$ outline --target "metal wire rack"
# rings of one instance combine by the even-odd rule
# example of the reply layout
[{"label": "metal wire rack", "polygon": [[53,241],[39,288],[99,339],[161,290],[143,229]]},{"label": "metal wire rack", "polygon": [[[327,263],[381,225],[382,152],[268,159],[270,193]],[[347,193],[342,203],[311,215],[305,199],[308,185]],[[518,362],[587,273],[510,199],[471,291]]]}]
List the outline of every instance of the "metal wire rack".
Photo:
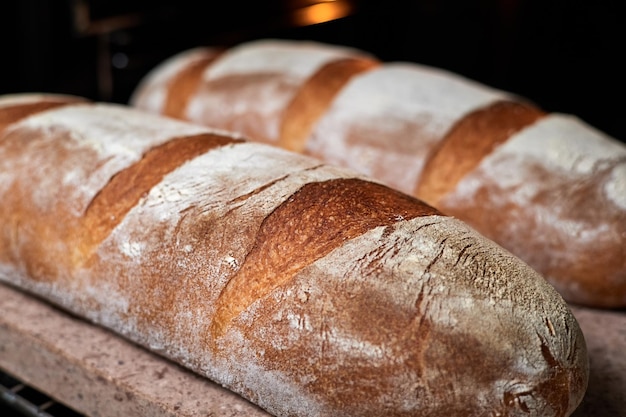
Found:
[{"label": "metal wire rack", "polygon": [[82,417],[83,415],[56,401],[47,395],[28,385],[11,375],[0,369],[0,415],[7,417]]}]

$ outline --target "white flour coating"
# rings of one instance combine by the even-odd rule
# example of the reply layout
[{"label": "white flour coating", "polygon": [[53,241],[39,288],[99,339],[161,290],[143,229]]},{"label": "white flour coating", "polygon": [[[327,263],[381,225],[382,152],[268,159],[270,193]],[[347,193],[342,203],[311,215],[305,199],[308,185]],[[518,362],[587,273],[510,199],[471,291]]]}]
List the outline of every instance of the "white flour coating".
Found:
[{"label": "white flour coating", "polygon": [[356,76],[343,88],[314,129],[313,133],[307,144],[307,152],[351,167],[372,176],[383,177],[385,181],[406,192],[412,191],[422,170],[427,155],[433,145],[441,139],[453,124],[469,112],[498,100],[507,99],[506,94],[453,74],[433,68],[410,63],[391,63]]},{"label": "white flour coating", "polygon": [[313,42],[278,40],[269,39],[250,42],[234,47],[225,52],[218,60],[205,71],[203,80],[207,81],[237,74],[281,73],[299,79],[304,79],[310,76],[323,65],[333,60],[358,55],[365,55],[364,53],[350,48]]},{"label": "white flour coating", "polygon": [[[379,228],[355,239],[316,263],[320,271],[337,270],[332,275],[354,280],[357,288],[371,286],[372,293],[385,294],[385,299],[398,305],[399,310],[411,310],[420,291],[425,294],[419,309],[436,326],[453,334],[466,335],[471,331],[495,356],[515,358],[524,356],[519,368],[515,369],[521,376],[531,374],[541,367],[547,367],[539,346],[525,346],[523,340],[539,340],[534,337],[537,333],[549,340],[548,347],[561,363],[567,363],[568,339],[550,338],[544,322],[546,316],[559,325],[557,333],[564,336],[566,332],[562,324],[575,326],[565,303],[540,275],[492,242],[481,238],[478,234],[461,222],[450,217],[429,216],[396,223],[390,232]],[[365,265],[373,258],[379,258],[384,270],[397,271],[395,280],[372,280],[353,266],[362,261]],[[363,257],[362,252],[372,254],[371,258]]]},{"label": "white flour coating", "polygon": [[[514,135],[485,159],[481,164],[482,169],[488,170],[488,166],[498,160],[513,157],[520,160],[535,161],[558,173],[581,177],[593,175],[594,171],[605,168],[607,163],[626,158],[626,147],[622,144],[571,115],[551,114]],[[626,179],[624,166],[620,164],[613,169],[610,180],[605,187],[605,195],[619,207],[626,207],[626,193],[619,193],[625,188]],[[517,188],[521,186],[525,177],[514,170],[503,170],[492,178],[503,188]],[[523,187],[528,193],[533,191]]]},{"label": "white flour coating", "polygon": [[101,159],[116,158],[123,160],[130,158],[136,160],[148,149],[161,144],[174,137],[180,137],[213,132],[207,128],[134,110],[121,105],[103,104],[67,106],[38,113],[15,124],[14,128],[46,129],[57,128],[68,130],[79,146],[85,145],[89,146],[98,152]]},{"label": "white flour coating", "polygon": [[315,382],[314,376],[297,383],[289,376],[277,370],[269,369],[262,364],[258,364],[258,359],[263,356],[256,346],[251,346],[247,337],[235,329],[228,337],[228,351],[236,352],[239,360],[234,359],[234,355],[227,355],[221,358],[212,369],[206,369],[206,374],[237,392],[244,393],[251,396],[250,400],[267,410],[287,416],[326,416],[331,415],[335,412],[328,409],[315,398],[312,398],[305,388],[310,382]]},{"label": "white flour coating", "polygon": [[0,95],[0,109],[7,107],[45,102],[53,102],[69,100],[82,100],[78,97],[69,95],[43,93],[39,94],[35,93],[18,93],[16,94]]},{"label": "white flour coating", "polygon": [[130,258],[135,258],[140,257],[146,245],[142,242],[122,242],[120,246],[121,252]]},{"label": "white flour coating", "polygon": [[[381,285],[375,290],[389,293],[388,299],[405,308],[414,305],[416,293],[405,292],[407,284],[415,291],[417,282],[428,282],[430,294],[444,294],[454,299],[457,294],[462,301],[467,295],[466,291],[478,291],[486,298],[493,299],[496,304],[505,306],[508,300],[522,308],[532,309],[541,306],[543,297],[553,298],[563,314],[566,310],[566,306],[550,286],[537,274],[515,257],[492,242],[483,238],[462,222],[450,217],[432,215],[401,221],[391,226],[392,232],[378,227],[333,251],[334,262],[331,257],[317,262],[324,262],[322,269],[342,277],[345,268],[353,268],[343,260],[364,257],[358,253],[364,251],[374,258],[382,259],[387,268],[395,268],[406,279],[394,282],[369,281],[367,275],[354,274],[353,279],[365,281],[359,285]],[[474,306],[472,302],[461,301],[460,305],[469,307]],[[449,317],[434,318],[447,325]],[[441,251],[439,260],[428,268],[433,260]],[[484,266],[486,271],[475,269],[477,265]],[[461,258],[457,257],[466,246]],[[366,257],[361,262],[368,262]],[[461,290],[461,294],[454,293]]]},{"label": "white flour coating", "polygon": [[133,94],[130,99],[130,104],[141,109],[157,113],[161,113],[166,100],[170,81],[174,78],[182,71],[199,61],[214,56],[219,52],[216,49],[207,47],[197,47],[175,55],[166,60],[151,71],[142,80],[140,84]]},{"label": "white flour coating", "polygon": [[[69,193],[66,197],[80,213],[100,189],[118,172],[139,160],[146,151],[167,141],[172,138],[211,132],[208,128],[201,127],[126,108],[122,106],[100,104],[96,105],[71,105],[38,113],[10,126],[10,130],[16,130],[67,131],[69,136],[64,146],[87,149],[95,152],[99,165],[96,170],[75,163],[63,174],[62,183]],[[46,166],[46,154],[35,154],[32,158],[41,158],[41,162],[32,162],[35,170]],[[46,178],[42,173],[42,181],[56,181],[57,175]],[[58,185],[53,183],[43,188],[52,192]]]},{"label": "white flour coating", "polygon": [[608,198],[621,208],[626,210],[626,161],[618,165],[612,170],[610,178],[605,185],[605,192]]},{"label": "white flour coating", "polygon": [[354,77],[333,101],[333,112],[351,112],[342,116],[348,119],[357,119],[358,117],[408,120],[427,115],[433,118],[432,125],[426,128],[438,135],[445,133],[452,123],[471,111],[497,100],[508,98],[508,94],[488,87],[457,75],[435,68],[409,63],[387,63],[377,68]]},{"label": "white flour coating", "polygon": [[[235,145],[221,147],[188,162],[166,176],[162,182],[153,187],[142,203],[144,207],[149,208],[156,221],[171,221],[171,214],[180,212],[191,206],[197,206],[208,212],[210,210],[228,210],[230,201],[251,192],[273,181],[280,180],[280,185],[269,189],[254,198],[264,197],[261,206],[273,208],[284,198],[290,195],[298,188],[306,183],[320,181],[333,178],[355,177],[354,172],[329,166],[320,166],[320,161],[305,156],[295,155],[285,150],[256,143],[243,143]],[[278,194],[273,194],[274,189]]]},{"label": "white flour coating", "polygon": [[189,120],[203,125],[224,127],[225,122],[228,129],[239,132],[246,136],[257,140],[274,142],[278,140],[282,113],[292,99],[303,80],[278,77],[269,79],[241,81],[234,89],[215,88],[211,86],[206,89],[200,88],[197,94],[192,96],[187,106],[185,116]]},{"label": "white flour coating", "polygon": [[518,155],[544,161],[548,165],[576,174],[588,175],[603,162],[626,157],[626,147],[614,139],[600,131],[586,124],[574,116],[559,114],[550,114],[517,133],[497,149],[494,153],[505,153]]}]

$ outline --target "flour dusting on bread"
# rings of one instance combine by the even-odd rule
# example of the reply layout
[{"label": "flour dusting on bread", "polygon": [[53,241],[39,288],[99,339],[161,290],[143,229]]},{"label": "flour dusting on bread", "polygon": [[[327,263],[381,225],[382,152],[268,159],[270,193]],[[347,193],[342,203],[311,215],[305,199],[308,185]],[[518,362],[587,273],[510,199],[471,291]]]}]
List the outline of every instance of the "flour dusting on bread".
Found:
[{"label": "flour dusting on bread", "polygon": [[469,112],[507,96],[506,94],[480,85],[471,81],[457,78],[443,71],[428,67],[405,63],[391,63],[353,77],[337,96],[316,126],[306,148],[306,152],[341,165],[345,165],[379,179],[406,192],[411,192],[416,185],[429,152],[455,122]]}]

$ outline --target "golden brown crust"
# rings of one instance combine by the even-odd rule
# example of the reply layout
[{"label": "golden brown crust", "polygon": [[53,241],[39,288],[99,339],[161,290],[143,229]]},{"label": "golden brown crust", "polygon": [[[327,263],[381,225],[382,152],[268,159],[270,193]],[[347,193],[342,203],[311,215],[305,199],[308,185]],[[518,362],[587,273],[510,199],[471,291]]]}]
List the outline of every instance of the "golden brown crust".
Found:
[{"label": "golden brown crust", "polygon": [[475,169],[484,157],[488,155],[500,144],[504,142],[518,131],[531,124],[547,113],[531,105],[519,102],[501,101],[487,107],[474,111],[457,122],[433,150],[426,163],[414,193],[417,197],[434,205],[438,204],[442,197],[454,189],[459,181],[467,174]]},{"label": "golden brown crust", "polygon": [[302,153],[306,146],[306,142],[314,125],[327,110],[331,102],[349,80],[354,76],[374,68],[380,64],[377,60],[363,58],[345,58],[328,63],[321,68],[303,84],[284,112],[280,132],[279,145],[287,149]]},{"label": "golden brown crust", "polygon": [[116,174],[103,189],[101,189],[88,206],[82,221],[81,253],[83,258],[87,258],[91,253],[106,237],[113,229],[150,189],[161,181],[163,177],[177,168],[184,163],[214,148],[243,141],[224,136],[209,134],[203,134],[189,137],[174,138],[162,145],[156,147],[147,152],[141,160]]},{"label": "golden brown crust", "polygon": [[[397,222],[423,216],[440,214],[437,210],[420,201],[382,185],[357,179],[340,179],[306,184],[265,218],[257,234],[255,244],[238,273],[226,285],[217,302],[217,310],[212,328],[214,337],[220,337],[231,320],[247,308],[252,303],[286,282],[303,268],[319,259],[348,240],[379,226],[387,226]],[[285,258],[285,252],[293,255]]]},{"label": "golden brown crust", "polygon": [[185,118],[185,112],[190,99],[198,90],[204,70],[220,55],[216,53],[215,55],[204,57],[191,63],[177,74],[170,82],[167,89],[167,94],[162,113],[167,116],[179,118]]}]

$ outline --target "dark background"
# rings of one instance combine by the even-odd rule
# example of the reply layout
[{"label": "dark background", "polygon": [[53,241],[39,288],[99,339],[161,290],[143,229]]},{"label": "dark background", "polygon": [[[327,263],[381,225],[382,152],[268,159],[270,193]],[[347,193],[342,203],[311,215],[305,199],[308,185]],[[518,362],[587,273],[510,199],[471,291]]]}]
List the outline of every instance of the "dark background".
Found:
[{"label": "dark background", "polygon": [[563,0],[559,1],[541,0],[343,0],[354,8],[347,17],[317,25],[299,26],[291,18],[298,9],[315,2],[310,0],[238,0],[222,1],[160,0],[3,0],[0,6],[0,94],[37,91],[75,94],[97,100],[125,103],[141,78],[153,67],[175,53],[199,45],[229,46],[248,40],[267,37],[315,40],[358,47],[386,61],[411,61],[447,69],[491,86],[524,96],[549,111],[573,114],[622,141],[626,141],[626,128],[623,122],[626,66],[623,61],[626,50],[626,20],[620,9],[620,0]]}]

